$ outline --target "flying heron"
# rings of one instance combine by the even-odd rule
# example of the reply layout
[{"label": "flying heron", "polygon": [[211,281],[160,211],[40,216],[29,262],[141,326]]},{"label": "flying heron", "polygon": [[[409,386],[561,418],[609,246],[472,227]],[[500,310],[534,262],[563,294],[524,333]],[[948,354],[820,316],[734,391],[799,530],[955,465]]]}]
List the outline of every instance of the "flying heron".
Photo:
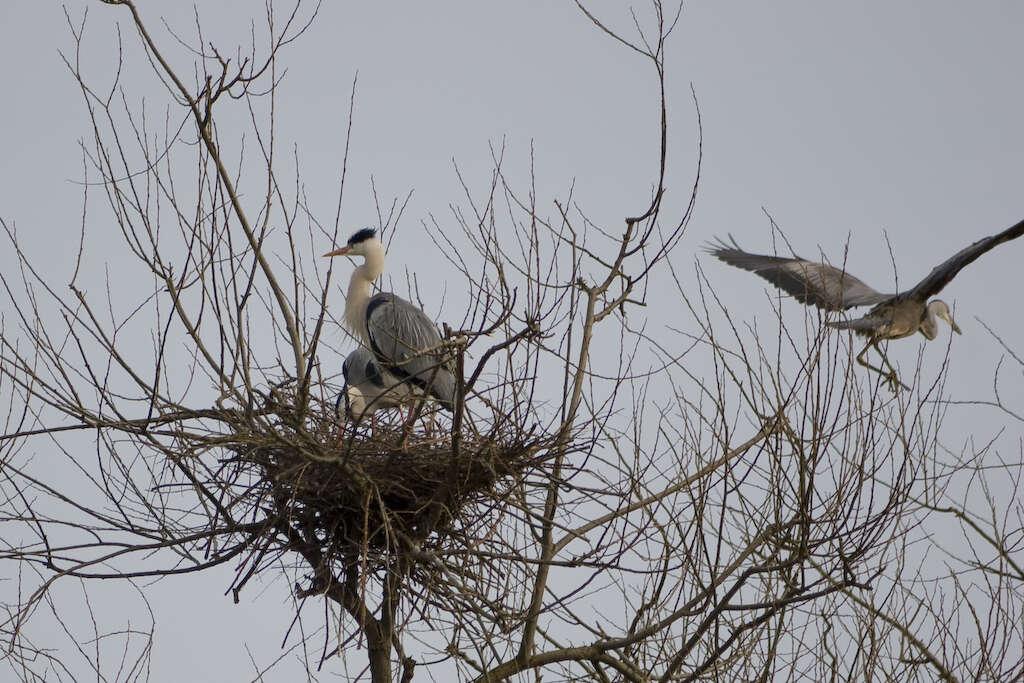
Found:
[{"label": "flying heron", "polygon": [[411,385],[378,364],[371,351],[364,347],[359,347],[348,356],[343,364],[343,373],[345,384],[335,403],[335,411],[339,420],[348,419],[359,420],[369,415],[372,421],[375,411],[400,406],[418,394]]},{"label": "flying heron", "polygon": [[[929,341],[939,333],[936,317],[946,321],[955,333],[960,333],[947,304],[939,299],[927,300],[939,292],[966,266],[994,247],[1024,234],[1024,220],[1000,233],[978,240],[938,265],[922,280],[909,290],[896,294],[880,293],[842,269],[796,257],[792,258],[746,253],[733,240],[731,245],[721,241],[708,247],[708,252],[729,264],[755,273],[805,304],[814,305],[829,311],[839,311],[861,306],[873,306],[864,317],[850,320],[829,322],[830,327],[851,330],[869,340],[856,359],[859,364],[888,377],[894,389],[901,385],[895,370],[878,344],[884,340],[904,338],[920,331]],[[869,364],[863,357],[872,346],[877,349],[888,371]]]},{"label": "flying heron", "polygon": [[427,396],[434,397],[445,410],[453,411],[457,380],[449,366],[437,328],[422,310],[393,293],[381,292],[371,296],[371,285],[381,274],[385,258],[384,248],[373,229],[366,228],[353,234],[346,245],[323,255],[329,257],[343,255],[364,257],[364,263],[353,270],[347,294],[344,317],[345,324],[371,353],[379,368]]}]

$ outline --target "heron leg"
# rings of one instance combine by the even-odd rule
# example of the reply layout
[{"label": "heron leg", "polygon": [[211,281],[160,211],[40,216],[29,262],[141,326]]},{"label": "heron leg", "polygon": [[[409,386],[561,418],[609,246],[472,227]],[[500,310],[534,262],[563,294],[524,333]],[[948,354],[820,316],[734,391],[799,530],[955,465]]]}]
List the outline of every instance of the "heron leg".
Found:
[{"label": "heron leg", "polygon": [[[901,388],[910,389],[898,379],[898,374],[895,369],[888,360],[887,355],[878,347],[879,339],[872,339],[862,350],[856,357],[857,363],[865,367],[886,377],[888,383],[891,389],[894,393]],[[886,369],[883,369],[870,364],[864,357],[873,346],[879,353]]]},{"label": "heron leg", "polygon": [[876,344],[876,348],[878,350],[885,365],[889,370],[889,372],[887,376],[893,393],[897,393],[900,389],[908,390],[911,389],[900,380],[897,372],[888,359],[887,356]]},{"label": "heron leg", "polygon": [[408,418],[403,421],[402,436],[400,443],[400,448],[402,452],[406,452],[408,447],[408,440],[411,434],[413,425],[418,418],[422,407],[422,401],[417,401],[410,406],[410,412]]},{"label": "heron leg", "polygon": [[437,417],[438,411],[434,409],[430,414],[427,425],[427,432],[431,439],[432,437],[433,439],[434,431],[437,425]]},{"label": "heron leg", "polygon": [[356,435],[359,424],[359,418],[352,415],[351,419],[347,418],[338,426],[337,433],[337,445],[341,446],[343,442],[347,440],[346,433],[351,428],[353,438]]}]

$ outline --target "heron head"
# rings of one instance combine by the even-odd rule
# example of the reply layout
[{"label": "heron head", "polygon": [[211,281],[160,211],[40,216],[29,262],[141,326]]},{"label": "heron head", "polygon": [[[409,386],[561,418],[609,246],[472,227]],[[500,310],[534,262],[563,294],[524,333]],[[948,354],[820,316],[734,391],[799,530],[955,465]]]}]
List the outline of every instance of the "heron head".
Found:
[{"label": "heron head", "polygon": [[340,255],[357,256],[366,256],[367,250],[371,243],[380,244],[376,237],[376,230],[369,228],[365,228],[351,235],[345,246],[339,248],[325,254],[324,257],[331,257]]},{"label": "heron head", "polygon": [[943,300],[935,299],[928,304],[928,309],[936,316],[947,322],[955,333],[961,334],[961,330],[955,322],[952,316],[951,311],[947,304]]}]

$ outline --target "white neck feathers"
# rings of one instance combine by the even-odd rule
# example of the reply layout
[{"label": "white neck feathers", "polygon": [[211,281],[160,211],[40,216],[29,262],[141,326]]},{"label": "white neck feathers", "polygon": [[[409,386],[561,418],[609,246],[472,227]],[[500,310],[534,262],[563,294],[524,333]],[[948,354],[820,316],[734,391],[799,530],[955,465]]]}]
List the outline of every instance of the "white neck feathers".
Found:
[{"label": "white neck feathers", "polygon": [[347,294],[344,319],[346,327],[365,345],[369,348],[369,340],[366,325],[366,311],[371,292],[372,282],[378,278],[382,271],[384,263],[384,249],[380,242],[375,237],[361,243],[365,262],[354,270],[351,277]]}]

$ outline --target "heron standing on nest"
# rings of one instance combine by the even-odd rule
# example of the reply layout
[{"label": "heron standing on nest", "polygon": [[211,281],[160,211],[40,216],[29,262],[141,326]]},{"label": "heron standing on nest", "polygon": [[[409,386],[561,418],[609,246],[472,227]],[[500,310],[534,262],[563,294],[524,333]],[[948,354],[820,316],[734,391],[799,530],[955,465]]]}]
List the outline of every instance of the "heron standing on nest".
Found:
[{"label": "heron standing on nest", "polygon": [[[859,364],[886,376],[894,390],[903,385],[879,344],[883,340],[904,338],[919,332],[929,340],[935,339],[938,333],[937,317],[945,320],[958,335],[961,331],[954,321],[947,303],[939,299],[927,300],[940,291],[966,266],[998,245],[1024,235],[1024,220],[1000,233],[978,240],[938,265],[922,280],[909,290],[896,294],[880,293],[843,270],[824,263],[813,262],[797,257],[792,258],[753,254],[743,251],[733,239],[732,246],[723,242],[709,246],[708,252],[731,265],[754,272],[804,303],[832,311],[839,311],[860,306],[874,306],[863,317],[852,320],[829,322],[830,327],[851,330],[869,340],[856,359]],[[869,364],[863,357],[872,346],[877,349],[888,371]]]},{"label": "heron standing on nest", "polygon": [[[353,270],[347,294],[344,317],[345,324],[372,355],[383,377],[390,376],[409,386],[409,392],[436,399],[442,408],[453,412],[457,382],[436,326],[420,308],[390,292],[381,292],[371,296],[371,286],[383,270],[385,251],[374,230],[367,228],[352,234],[346,245],[323,255],[328,258],[341,255],[364,257],[364,263]],[[393,387],[385,391],[390,394],[396,391]],[[384,379],[385,386],[392,386]]]}]

